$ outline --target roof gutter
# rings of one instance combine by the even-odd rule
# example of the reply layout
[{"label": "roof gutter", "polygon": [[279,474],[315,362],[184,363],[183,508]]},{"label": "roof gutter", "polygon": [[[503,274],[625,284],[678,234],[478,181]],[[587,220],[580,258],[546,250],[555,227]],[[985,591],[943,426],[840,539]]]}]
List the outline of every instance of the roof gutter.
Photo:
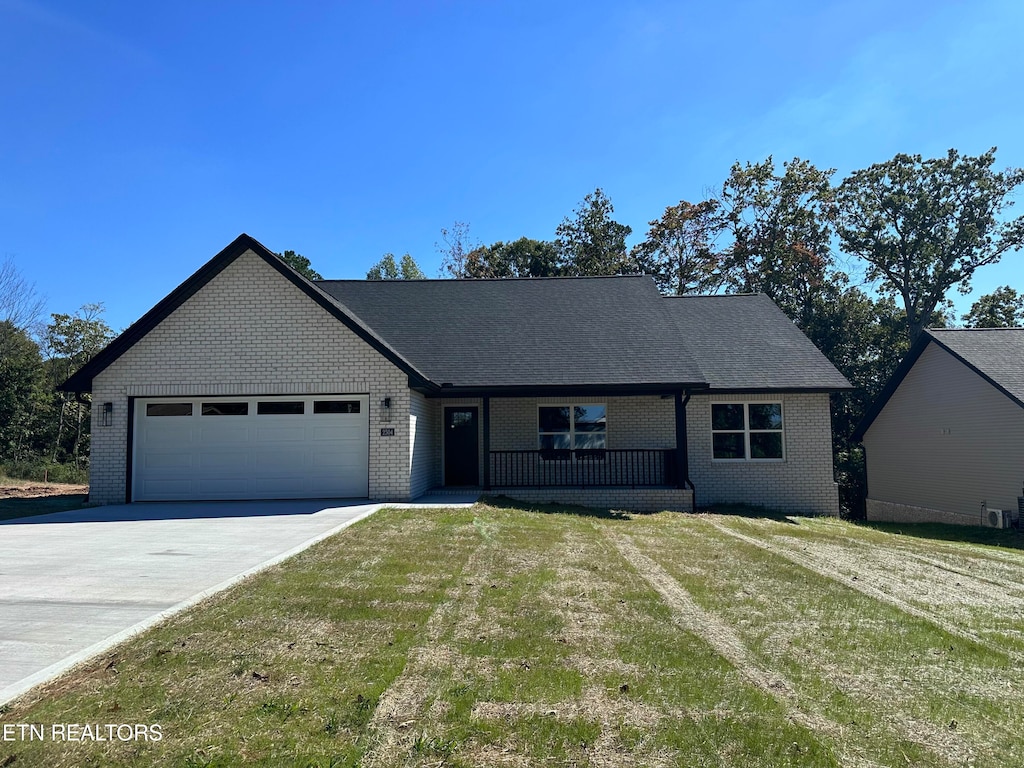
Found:
[{"label": "roof gutter", "polygon": [[706,382],[684,383],[593,384],[486,385],[455,385],[447,382],[440,385],[428,381],[418,386],[410,376],[410,386],[428,397],[443,398],[492,397],[546,397],[671,395],[681,390],[692,390],[705,391],[710,387]]}]

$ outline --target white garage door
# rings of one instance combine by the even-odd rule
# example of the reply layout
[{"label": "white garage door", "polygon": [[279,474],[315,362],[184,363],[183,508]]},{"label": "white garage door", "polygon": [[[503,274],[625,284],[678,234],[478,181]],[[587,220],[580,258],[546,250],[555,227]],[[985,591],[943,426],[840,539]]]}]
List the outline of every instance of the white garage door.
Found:
[{"label": "white garage door", "polygon": [[132,496],[135,501],[319,498],[363,498],[368,496],[368,395],[320,395],[316,396],[171,398],[136,399],[135,403],[132,479]]}]

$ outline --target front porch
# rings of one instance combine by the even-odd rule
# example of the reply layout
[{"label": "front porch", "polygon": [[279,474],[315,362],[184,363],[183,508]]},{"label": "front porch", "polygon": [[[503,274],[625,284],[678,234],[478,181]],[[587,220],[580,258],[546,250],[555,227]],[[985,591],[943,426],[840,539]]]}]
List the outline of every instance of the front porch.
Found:
[{"label": "front porch", "polygon": [[668,394],[591,394],[563,397],[547,396],[424,398],[423,406],[436,430],[429,446],[436,462],[431,491],[478,488],[486,495],[501,495],[532,503],[559,503],[639,511],[692,510],[694,493],[688,476],[684,394],[677,392]]}]

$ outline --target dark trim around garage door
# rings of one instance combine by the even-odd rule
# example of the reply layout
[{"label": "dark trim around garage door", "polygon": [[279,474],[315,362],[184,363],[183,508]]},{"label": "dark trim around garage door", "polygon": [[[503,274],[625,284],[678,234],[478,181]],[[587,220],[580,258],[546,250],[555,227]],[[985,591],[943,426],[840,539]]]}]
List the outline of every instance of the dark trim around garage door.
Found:
[{"label": "dark trim around garage door", "polygon": [[128,396],[127,401],[128,414],[127,417],[127,446],[126,469],[126,491],[125,504],[132,503],[132,488],[133,466],[134,461],[133,456],[134,430],[135,396]]}]

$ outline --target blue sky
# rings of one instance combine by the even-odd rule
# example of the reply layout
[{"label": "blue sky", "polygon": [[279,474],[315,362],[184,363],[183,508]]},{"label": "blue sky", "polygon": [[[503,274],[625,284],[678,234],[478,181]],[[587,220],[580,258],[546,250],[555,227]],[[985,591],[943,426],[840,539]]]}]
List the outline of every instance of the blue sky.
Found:
[{"label": "blue sky", "polygon": [[[546,240],[587,194],[602,186],[638,242],[650,221],[680,199],[696,201],[721,184],[733,162],[802,158],[844,174],[904,152],[936,156],[953,147],[973,155],[998,145],[998,166],[1024,166],[1023,5],[1019,0],[900,2],[477,2],[59,2],[55,0],[0,0],[0,248],[48,300],[48,312],[71,312],[87,302],[102,302],[115,329],[130,324],[242,231],[276,251],[297,250],[328,278],[361,278],[384,252],[410,253],[431,277],[438,272],[440,228],[467,221],[473,239],[485,243],[525,236]],[[976,294],[1007,283],[1024,290],[1024,256],[1017,254],[977,273]],[[954,296],[962,312],[971,301]]]}]

